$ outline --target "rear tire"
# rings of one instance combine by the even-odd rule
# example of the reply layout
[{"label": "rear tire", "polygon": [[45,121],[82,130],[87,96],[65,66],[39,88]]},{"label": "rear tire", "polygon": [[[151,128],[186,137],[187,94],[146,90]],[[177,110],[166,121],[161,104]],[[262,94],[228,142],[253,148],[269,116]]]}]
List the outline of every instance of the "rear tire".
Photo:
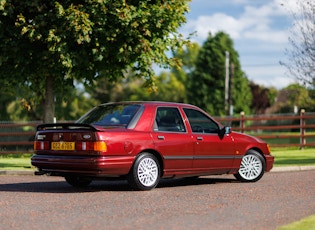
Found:
[{"label": "rear tire", "polygon": [[238,173],[233,175],[240,181],[245,182],[255,182],[261,179],[264,174],[264,173],[266,166],[265,160],[257,151],[253,150],[249,150],[245,156],[244,155]]},{"label": "rear tire", "polygon": [[140,190],[144,191],[146,190],[150,190],[156,187],[159,182],[160,178],[160,166],[159,162],[155,156],[149,153],[141,153],[136,159],[132,168],[130,172],[129,173],[127,178],[130,185],[134,190]]},{"label": "rear tire", "polygon": [[65,176],[65,179],[67,183],[74,187],[78,187],[80,188],[87,187],[92,181],[93,180],[84,177],[76,176]]}]

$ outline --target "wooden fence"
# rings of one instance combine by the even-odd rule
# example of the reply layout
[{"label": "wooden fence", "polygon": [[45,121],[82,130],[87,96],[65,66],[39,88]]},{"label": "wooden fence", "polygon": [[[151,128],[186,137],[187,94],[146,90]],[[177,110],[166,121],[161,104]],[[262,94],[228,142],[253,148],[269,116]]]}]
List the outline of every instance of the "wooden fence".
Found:
[{"label": "wooden fence", "polygon": [[[247,116],[243,113],[237,116],[229,117],[216,117],[214,118],[226,126],[231,126],[233,131],[237,131],[242,133],[246,133],[260,138],[266,141],[272,147],[286,147],[293,146],[302,148],[310,146],[315,147],[315,113],[306,113],[302,110],[300,114],[286,114],[264,115],[249,115]],[[10,154],[33,153],[33,142],[36,131],[36,126],[42,122],[36,121],[35,122],[3,123],[0,122],[0,154]]]},{"label": "wooden fence", "polygon": [[33,151],[33,143],[36,131],[36,127],[42,122],[36,121],[34,122],[4,122],[0,123],[0,154],[11,154],[32,153]]},{"label": "wooden fence", "polygon": [[315,146],[315,113],[306,113],[303,109],[300,114],[281,114],[267,115],[245,116],[244,112],[237,117],[226,117],[216,118],[217,120],[226,125],[231,126],[233,131],[237,131],[243,133],[247,133],[262,139],[269,143],[273,147],[291,147],[296,146],[302,148],[309,146]]}]

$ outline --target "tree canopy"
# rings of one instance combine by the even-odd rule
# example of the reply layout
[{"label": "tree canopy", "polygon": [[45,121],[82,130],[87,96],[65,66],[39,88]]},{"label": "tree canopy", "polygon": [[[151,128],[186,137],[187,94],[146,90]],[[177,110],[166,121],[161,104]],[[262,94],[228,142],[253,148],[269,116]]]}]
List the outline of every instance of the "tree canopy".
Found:
[{"label": "tree canopy", "polygon": [[279,111],[283,113],[286,113],[293,112],[295,106],[297,110],[304,109],[307,111],[313,111],[315,107],[315,103],[314,99],[311,94],[312,91],[307,90],[306,88],[298,84],[291,84],[280,91],[279,96],[284,95],[285,99],[285,100],[279,102],[280,106]]},{"label": "tree canopy", "polygon": [[233,102],[234,111],[239,112],[243,111],[247,113],[250,111],[251,98],[252,96],[250,90],[248,81],[241,69],[238,54],[234,47],[232,39],[228,35],[223,32],[219,32],[213,36],[211,32],[202,46],[200,50],[195,64],[195,68],[191,73],[188,85],[189,101],[191,103],[199,106],[214,115],[227,115],[225,97],[225,65],[226,59],[225,55],[227,50],[229,53],[229,58],[232,68],[231,75],[230,98]]},{"label": "tree canopy", "polygon": [[123,77],[126,70],[130,69],[139,77],[143,77],[148,86],[154,86],[154,79],[153,62],[162,67],[169,67],[177,64],[176,60],[167,56],[167,51],[176,49],[187,42],[176,30],[186,21],[185,14],[189,9],[188,4],[189,0],[180,1],[174,0],[139,1],[129,0],[114,0],[50,1],[28,0],[24,1],[12,0],[0,0],[0,73],[2,78],[9,79],[11,84],[27,87],[34,92],[33,97],[44,105],[44,122],[52,122],[54,114],[54,97],[57,91],[62,91],[66,87],[73,85],[73,79],[80,79],[87,84],[100,77],[105,77],[112,81]]},{"label": "tree canopy", "polygon": [[254,82],[250,82],[250,86],[252,95],[252,99],[251,108],[253,113],[256,114],[263,114],[267,111],[265,110],[269,108],[274,104],[277,94],[277,89],[275,88],[269,88],[259,85],[255,84]]},{"label": "tree canopy", "polygon": [[289,38],[289,42],[290,46],[286,50],[286,54],[288,58],[288,61],[281,61],[280,64],[286,66],[289,71],[289,73],[301,82],[305,84],[315,86],[315,2],[313,1],[297,0],[297,9],[292,9],[292,15],[294,22]]}]

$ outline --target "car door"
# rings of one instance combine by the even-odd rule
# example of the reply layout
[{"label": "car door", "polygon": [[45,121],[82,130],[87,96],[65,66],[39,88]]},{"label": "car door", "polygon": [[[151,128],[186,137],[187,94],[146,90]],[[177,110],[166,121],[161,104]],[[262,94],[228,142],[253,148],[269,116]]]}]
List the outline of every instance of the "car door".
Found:
[{"label": "car door", "polygon": [[162,156],[164,160],[164,169],[166,175],[172,175],[174,172],[178,175],[182,175],[191,172],[192,168],[192,161],[194,153],[194,145],[192,137],[188,132],[181,115],[179,109],[175,107],[157,107],[156,112],[154,128],[152,133],[155,146],[155,148]]},{"label": "car door", "polygon": [[227,134],[223,136],[219,135],[220,126],[213,120],[208,116],[202,112],[198,110],[187,108],[183,108],[184,111],[188,119],[191,129],[194,142],[194,153],[193,166],[195,170],[200,171],[216,171],[221,172],[229,169],[232,167],[235,156],[235,144],[233,139],[231,135]]}]

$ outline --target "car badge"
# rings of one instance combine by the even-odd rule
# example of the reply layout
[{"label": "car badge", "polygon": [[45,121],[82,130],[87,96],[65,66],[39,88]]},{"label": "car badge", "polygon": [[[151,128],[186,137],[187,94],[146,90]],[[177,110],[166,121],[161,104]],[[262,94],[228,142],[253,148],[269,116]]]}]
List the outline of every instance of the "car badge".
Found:
[{"label": "car badge", "polygon": [[46,137],[46,135],[42,135],[40,134],[38,135],[37,136],[37,140],[44,140]]},{"label": "car badge", "polygon": [[86,139],[90,139],[91,137],[91,135],[87,134],[83,135],[83,138]]}]

